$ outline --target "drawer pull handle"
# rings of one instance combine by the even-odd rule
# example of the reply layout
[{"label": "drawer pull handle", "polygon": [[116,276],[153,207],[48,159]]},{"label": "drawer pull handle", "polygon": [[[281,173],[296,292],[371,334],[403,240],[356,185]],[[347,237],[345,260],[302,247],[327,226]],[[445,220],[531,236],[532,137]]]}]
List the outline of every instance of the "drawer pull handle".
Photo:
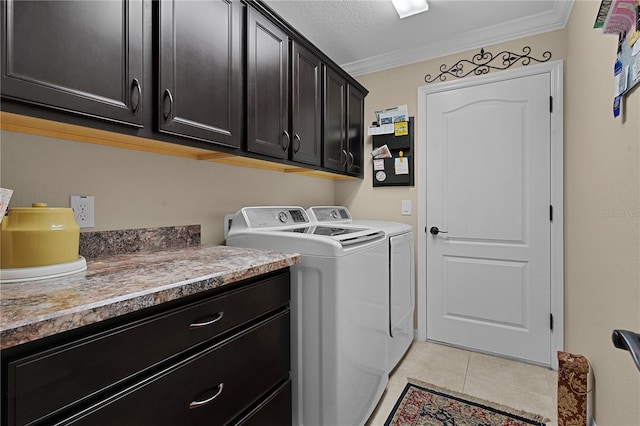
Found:
[{"label": "drawer pull handle", "polygon": [[[216,398],[222,393],[224,387],[224,383],[220,383],[215,390],[213,395],[212,396],[202,400],[196,400],[192,401],[189,405],[189,409],[193,409],[201,407],[211,402]],[[203,394],[204,395],[209,393],[212,391],[208,391]]]},{"label": "drawer pull handle", "polygon": [[215,323],[223,318],[224,313],[225,312],[221,311],[211,317],[204,319],[199,322],[191,323],[189,326],[190,329],[205,327],[211,325]]}]

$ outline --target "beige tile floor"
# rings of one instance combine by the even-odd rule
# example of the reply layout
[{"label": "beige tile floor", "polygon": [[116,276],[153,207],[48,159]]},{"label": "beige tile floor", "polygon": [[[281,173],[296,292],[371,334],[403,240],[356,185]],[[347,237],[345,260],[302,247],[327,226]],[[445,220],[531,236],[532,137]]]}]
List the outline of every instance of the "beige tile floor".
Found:
[{"label": "beige tile floor", "polygon": [[422,342],[414,341],[406,355],[391,375],[385,392],[375,411],[367,422],[367,426],[383,425],[410,377],[473,396],[544,416],[549,419],[547,426],[557,426],[556,400],[557,372],[547,368],[450,347],[430,342]]}]

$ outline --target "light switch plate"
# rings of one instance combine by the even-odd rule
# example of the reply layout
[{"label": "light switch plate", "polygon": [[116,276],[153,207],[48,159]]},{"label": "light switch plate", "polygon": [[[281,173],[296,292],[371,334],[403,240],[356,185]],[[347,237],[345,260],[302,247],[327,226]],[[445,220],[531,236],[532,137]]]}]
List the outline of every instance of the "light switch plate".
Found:
[{"label": "light switch plate", "polygon": [[411,216],[412,212],[411,211],[411,200],[402,200],[401,209],[401,214],[404,216]]}]

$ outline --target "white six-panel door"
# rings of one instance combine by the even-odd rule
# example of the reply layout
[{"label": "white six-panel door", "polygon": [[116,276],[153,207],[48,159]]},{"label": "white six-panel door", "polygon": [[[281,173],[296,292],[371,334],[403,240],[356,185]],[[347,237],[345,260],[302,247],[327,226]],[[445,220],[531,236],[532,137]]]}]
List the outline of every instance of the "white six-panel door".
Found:
[{"label": "white six-panel door", "polygon": [[427,339],[551,365],[550,303],[551,269],[551,225],[550,218],[551,182],[550,77],[547,73],[475,85],[429,94],[426,98],[426,225],[447,233],[426,234],[426,295]]}]

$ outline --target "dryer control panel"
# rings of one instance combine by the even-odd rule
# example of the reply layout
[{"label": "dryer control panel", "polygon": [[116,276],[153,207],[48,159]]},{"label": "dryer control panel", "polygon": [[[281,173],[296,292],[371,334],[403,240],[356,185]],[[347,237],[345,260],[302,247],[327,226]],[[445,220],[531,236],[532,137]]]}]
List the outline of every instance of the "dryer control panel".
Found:
[{"label": "dryer control panel", "polygon": [[318,222],[331,222],[350,223],[352,220],[350,213],[346,207],[342,206],[318,206],[314,207],[311,207],[308,211],[309,216],[314,219]]}]

